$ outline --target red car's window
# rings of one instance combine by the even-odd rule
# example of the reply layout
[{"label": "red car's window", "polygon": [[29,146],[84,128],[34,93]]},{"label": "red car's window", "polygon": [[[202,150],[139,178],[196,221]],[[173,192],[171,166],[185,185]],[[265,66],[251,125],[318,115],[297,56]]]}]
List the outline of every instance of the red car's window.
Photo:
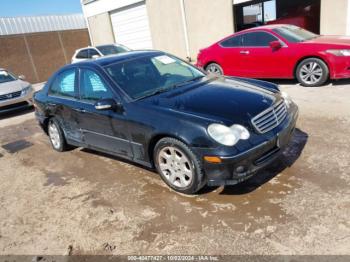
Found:
[{"label": "red car's window", "polygon": [[242,46],[242,38],[240,34],[239,36],[235,36],[225,40],[222,43],[221,41],[221,46],[226,47],[237,47]]},{"label": "red car's window", "polygon": [[248,33],[243,35],[242,40],[242,45],[246,47],[268,47],[270,43],[274,41],[278,41],[278,39],[272,35],[268,33],[262,32],[251,32],[253,33]]}]

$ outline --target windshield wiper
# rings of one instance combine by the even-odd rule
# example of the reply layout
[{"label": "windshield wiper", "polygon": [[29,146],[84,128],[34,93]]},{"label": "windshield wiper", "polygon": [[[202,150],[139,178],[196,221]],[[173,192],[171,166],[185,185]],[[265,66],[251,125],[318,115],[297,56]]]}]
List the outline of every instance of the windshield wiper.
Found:
[{"label": "windshield wiper", "polygon": [[193,78],[189,80],[184,81],[174,85],[159,89],[149,93],[150,94],[146,94],[143,96],[136,99],[138,100],[143,99],[149,97],[157,95],[171,90],[184,85],[191,82],[198,80],[203,78],[205,76],[199,76],[194,78]]},{"label": "windshield wiper", "polygon": [[153,96],[169,91],[172,88],[170,88],[166,87],[168,88],[163,88],[156,90],[138,98],[136,99],[138,100]]},{"label": "windshield wiper", "polygon": [[200,79],[204,78],[206,76],[197,76],[199,77],[195,77],[191,79],[178,83],[173,85],[173,88],[182,86],[191,82],[193,82]]}]

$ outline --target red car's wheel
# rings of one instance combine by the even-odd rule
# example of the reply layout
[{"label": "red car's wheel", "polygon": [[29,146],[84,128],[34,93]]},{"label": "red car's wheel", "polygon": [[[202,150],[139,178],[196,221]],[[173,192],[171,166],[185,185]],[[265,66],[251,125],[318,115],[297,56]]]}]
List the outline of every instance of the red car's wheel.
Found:
[{"label": "red car's wheel", "polygon": [[296,76],[301,85],[309,87],[321,86],[322,85],[328,80],[329,74],[329,70],[326,64],[321,60],[317,58],[310,58],[302,61],[298,66],[296,72]]},{"label": "red car's wheel", "polygon": [[210,64],[206,66],[205,71],[206,69],[206,72],[217,75],[223,75],[223,70],[220,65],[219,65],[216,63],[210,63]]}]

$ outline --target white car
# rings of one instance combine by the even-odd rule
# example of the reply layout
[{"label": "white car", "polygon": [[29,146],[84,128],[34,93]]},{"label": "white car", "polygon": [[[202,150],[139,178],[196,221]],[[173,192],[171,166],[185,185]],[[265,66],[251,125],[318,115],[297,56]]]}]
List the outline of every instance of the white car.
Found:
[{"label": "white car", "polygon": [[94,47],[87,47],[80,49],[76,50],[75,54],[73,55],[72,60],[71,62],[74,63],[91,59],[93,59],[104,56],[112,55],[129,51],[132,50],[120,44],[110,44],[108,45],[101,45]]},{"label": "white car", "polygon": [[29,82],[23,81],[25,77],[23,76],[16,77],[15,75],[4,69],[0,68],[0,113],[3,113],[18,109],[23,109],[29,107],[33,105],[32,100],[34,90]]}]

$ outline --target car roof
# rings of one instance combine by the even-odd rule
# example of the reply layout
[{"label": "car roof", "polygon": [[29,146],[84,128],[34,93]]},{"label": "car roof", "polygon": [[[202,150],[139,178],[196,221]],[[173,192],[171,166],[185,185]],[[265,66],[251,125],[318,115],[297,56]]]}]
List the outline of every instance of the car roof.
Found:
[{"label": "car roof", "polygon": [[99,47],[112,46],[116,46],[120,45],[118,46],[122,45],[118,43],[111,43],[113,44],[108,44],[98,45],[94,46],[97,48]]},{"label": "car roof", "polygon": [[4,68],[0,68],[0,71],[8,71]]},{"label": "car roof", "polygon": [[103,67],[112,64],[132,59],[144,57],[150,55],[155,55],[160,54],[158,55],[164,54],[164,52],[153,50],[139,50],[135,51],[131,51],[114,55],[111,55],[102,57],[92,60],[84,60],[84,61],[72,64],[73,65],[78,66],[93,66],[95,65]]},{"label": "car roof", "polygon": [[95,48],[109,46],[120,45],[122,44],[116,43],[110,43],[112,44],[107,44],[92,46],[88,46],[77,49],[76,51],[79,51],[91,48]]},{"label": "car roof", "polygon": [[271,30],[277,28],[285,27],[286,26],[291,26],[287,24],[272,24],[270,25],[266,25],[255,27],[240,31],[241,32],[236,32],[238,33],[251,32],[249,31],[265,30],[263,29]]},{"label": "car roof", "polygon": [[95,47],[91,46],[86,46],[88,47],[84,47],[76,50],[76,52],[79,52],[86,49],[91,49],[89,48],[95,49]]}]

